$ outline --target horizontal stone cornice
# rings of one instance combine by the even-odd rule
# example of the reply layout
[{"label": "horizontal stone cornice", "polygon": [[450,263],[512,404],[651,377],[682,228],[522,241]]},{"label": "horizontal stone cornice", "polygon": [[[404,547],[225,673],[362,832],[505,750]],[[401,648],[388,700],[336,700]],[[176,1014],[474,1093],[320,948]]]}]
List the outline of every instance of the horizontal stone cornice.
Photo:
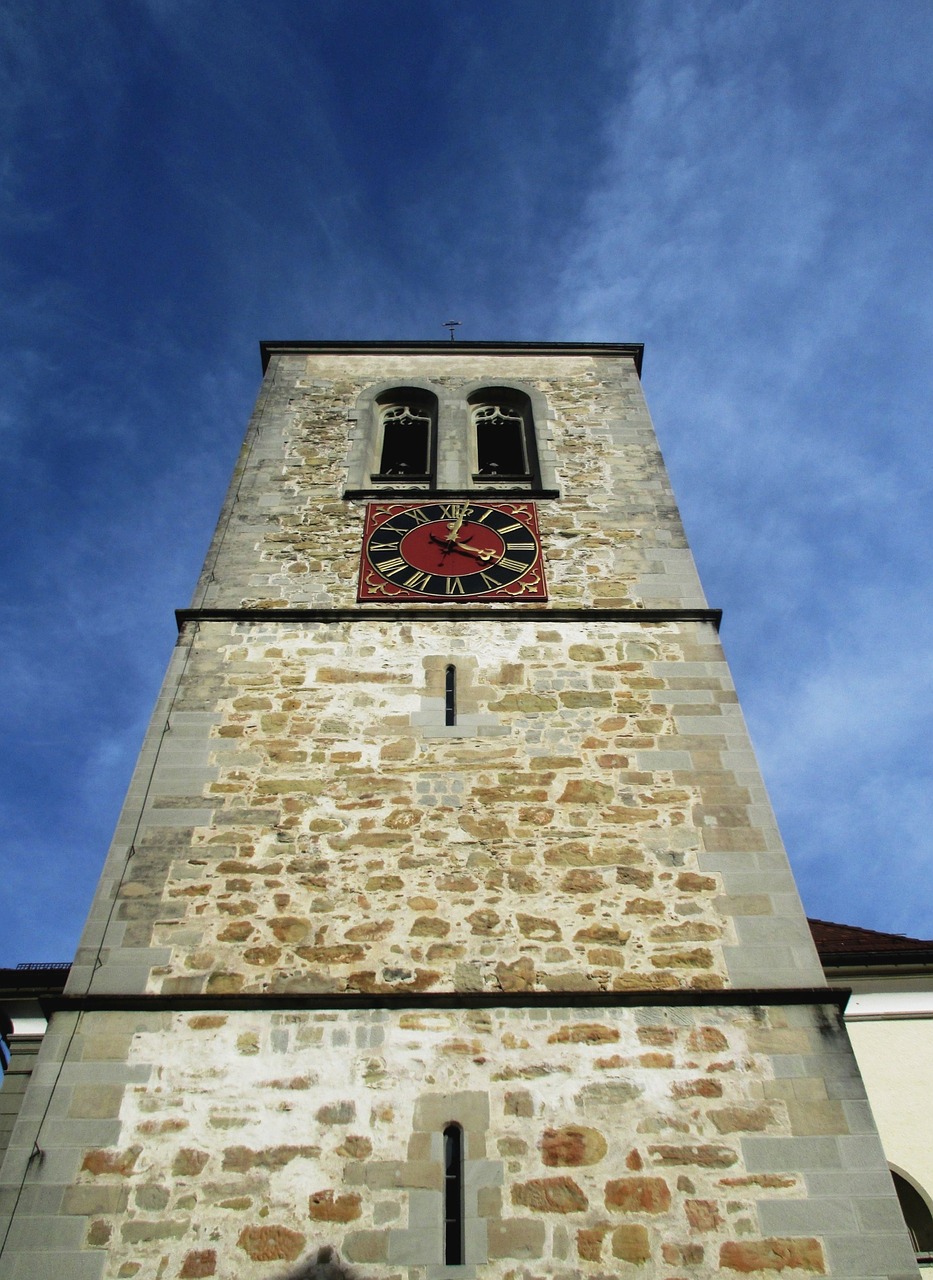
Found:
[{"label": "horizontal stone cornice", "polygon": [[417,621],[481,620],[487,622],[545,621],[550,622],[611,622],[649,624],[673,622],[695,622],[712,624],[718,631],[723,610],[704,608],[613,608],[557,607],[506,604],[501,606],[480,602],[462,604],[361,606],[344,608],[277,607],[273,608],[211,607],[176,609],[175,616],[179,630],[189,622],[284,623],[376,621],[410,622]]},{"label": "horizontal stone cornice", "polygon": [[126,1011],[131,1012],[183,1012],[292,1009],[297,1010],[380,1009],[499,1009],[570,1008],[583,1011],[638,1007],[682,1007],[823,1005],[844,1009],[851,993],[847,988],[805,987],[797,988],[730,988],[710,990],[633,990],[621,992],[567,992],[553,991],[503,992],[396,992],[379,994],[268,992],[225,994],[139,994],[99,993],[52,995],[40,1001],[47,1017],[56,1012]]}]

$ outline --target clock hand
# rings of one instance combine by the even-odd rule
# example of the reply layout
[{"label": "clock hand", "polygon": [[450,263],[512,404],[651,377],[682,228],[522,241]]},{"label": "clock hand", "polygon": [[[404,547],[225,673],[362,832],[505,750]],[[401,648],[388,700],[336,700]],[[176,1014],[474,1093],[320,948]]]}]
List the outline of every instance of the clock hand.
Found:
[{"label": "clock hand", "polygon": [[479,549],[470,547],[464,543],[454,540],[452,544],[452,548],[474,557],[484,562],[488,562],[496,556],[496,552],[493,550]]},{"label": "clock hand", "polygon": [[459,507],[454,507],[455,520],[447,525],[449,532],[449,541],[456,542],[459,531],[469,511],[469,503],[465,502]]}]

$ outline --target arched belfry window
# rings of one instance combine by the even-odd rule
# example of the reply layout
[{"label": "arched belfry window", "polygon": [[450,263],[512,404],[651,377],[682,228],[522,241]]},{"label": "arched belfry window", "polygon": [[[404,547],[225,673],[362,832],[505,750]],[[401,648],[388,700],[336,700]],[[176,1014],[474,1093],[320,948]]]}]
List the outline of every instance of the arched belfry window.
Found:
[{"label": "arched belfry window", "polygon": [[377,470],[371,477],[373,481],[401,483],[433,481],[436,447],[437,399],[432,393],[418,388],[398,387],[378,395],[376,403],[378,417]]},{"label": "arched belfry window", "polygon": [[538,462],[531,402],[526,394],[513,388],[487,387],[474,392],[469,398],[475,449],[474,481],[538,483]]}]

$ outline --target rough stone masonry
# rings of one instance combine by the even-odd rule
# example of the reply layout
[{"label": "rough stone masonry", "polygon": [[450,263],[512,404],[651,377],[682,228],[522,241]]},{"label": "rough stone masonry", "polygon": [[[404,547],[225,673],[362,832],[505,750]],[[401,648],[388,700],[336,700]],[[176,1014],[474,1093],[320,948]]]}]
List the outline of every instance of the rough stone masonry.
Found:
[{"label": "rough stone masonry", "polygon": [[[1,1280],[304,1276],[415,1280],[815,1275],[894,1280],[918,1275],[836,1001],[823,979],[708,607],[694,569],[638,381],[636,347],[569,344],[296,344],[264,344],[268,369],[220,522],[150,725],[63,1000],[58,1001],[2,1174]],[[537,502],[549,600],[358,606],[355,598],[366,502],[387,497],[370,486],[381,393],[394,386],[430,388],[439,400],[436,483],[399,488],[400,501],[442,492]],[[469,396],[481,387],[517,389],[533,404],[539,487],[479,486],[469,468]],[[444,1263],[444,1128],[463,1129],[463,1263]],[[457,669],[457,722],[444,715],[447,667]]]}]

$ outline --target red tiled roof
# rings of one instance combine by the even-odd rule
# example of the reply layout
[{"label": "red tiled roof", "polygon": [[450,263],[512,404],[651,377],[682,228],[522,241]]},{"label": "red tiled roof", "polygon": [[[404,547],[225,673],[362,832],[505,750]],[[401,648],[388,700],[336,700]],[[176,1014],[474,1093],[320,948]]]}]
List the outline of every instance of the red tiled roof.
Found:
[{"label": "red tiled roof", "polygon": [[904,935],[884,932],[812,919],[807,920],[819,955],[823,961],[852,962],[870,957],[888,960],[892,963],[929,960],[933,959],[933,940],[912,938]]}]

